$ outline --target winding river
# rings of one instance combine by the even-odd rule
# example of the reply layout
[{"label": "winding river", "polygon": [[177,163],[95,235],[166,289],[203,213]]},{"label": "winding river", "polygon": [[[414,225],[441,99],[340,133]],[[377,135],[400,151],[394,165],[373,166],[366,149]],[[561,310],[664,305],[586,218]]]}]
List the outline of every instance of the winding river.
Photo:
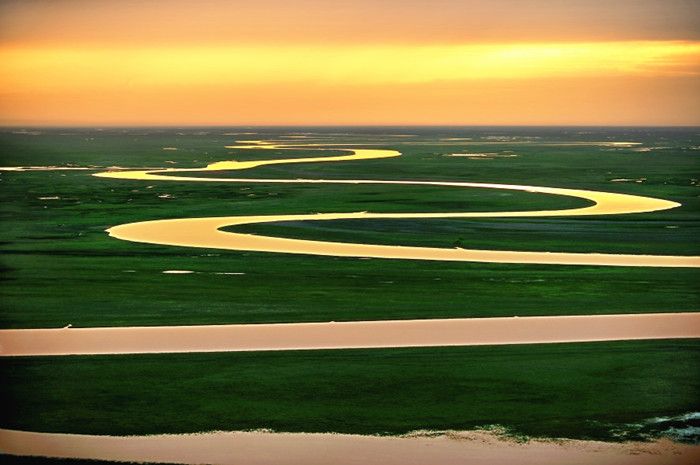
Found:
[{"label": "winding river", "polygon": [[[308,349],[547,343],[589,341],[700,337],[700,313],[662,313],[648,314],[413,320],[364,322],[239,325],[0,330],[0,356],[10,356]],[[224,227],[258,223],[337,220],[586,216],[652,212],[679,207],[676,202],[647,197],[596,191],[520,185],[429,181],[213,178],[196,176],[192,173],[239,170],[274,164],[353,161],[397,157],[402,155],[396,150],[346,148],[348,155],[240,162],[224,161],[202,168],[105,171],[93,176],[117,179],[174,182],[206,182],[413,185],[496,189],[569,196],[589,200],[592,206],[563,210],[433,213],[328,213],[318,214],[187,218],[122,224],[108,229],[110,236],[127,241],[164,245],[246,251],[395,259],[572,265],[677,267],[700,267],[700,257],[620,254],[542,252],[428,248],[301,240],[220,231]],[[244,432],[170,436],[118,437],[25,432],[0,429],[0,450],[19,455],[187,463],[337,463],[425,463],[438,457],[446,464],[477,463],[487,465],[517,461],[524,463],[557,463],[574,458],[582,463],[621,464],[664,463],[667,458],[675,463],[696,463],[700,453],[696,447],[652,442],[645,451],[643,444],[611,444],[581,442],[517,444],[493,441],[491,435],[454,440],[449,435],[408,438]],[[326,144],[279,144],[249,140],[246,145],[229,146],[234,149],[268,149],[303,148],[318,150],[334,147]]]},{"label": "winding river", "polygon": [[[576,197],[594,202],[592,206],[560,210],[437,213],[372,213],[366,212],[287,215],[206,217],[147,221],[114,226],[108,230],[109,236],[128,241],[163,245],[245,251],[305,254],[314,255],[373,258],[535,264],[620,266],[700,267],[700,257],[685,256],[511,251],[503,250],[454,249],[379,245],[293,239],[220,231],[225,227],[248,224],[287,221],[309,221],[387,219],[484,218],[585,216],[652,212],[679,207],[679,203],[650,197],[586,190],[504,184],[459,182],[424,181],[297,179],[213,178],[180,175],[184,173],[240,170],[274,164],[346,161],[398,157],[400,152],[393,150],[363,149],[348,149],[350,155],[240,162],[230,161],[215,163],[199,169],[177,169],[110,171],[94,174],[99,177],[133,180],[183,182],[283,183],[330,184],[416,185],[509,190]],[[231,146],[226,148],[250,149],[319,148],[319,144],[276,144],[259,141],[247,141],[249,145]]]}]

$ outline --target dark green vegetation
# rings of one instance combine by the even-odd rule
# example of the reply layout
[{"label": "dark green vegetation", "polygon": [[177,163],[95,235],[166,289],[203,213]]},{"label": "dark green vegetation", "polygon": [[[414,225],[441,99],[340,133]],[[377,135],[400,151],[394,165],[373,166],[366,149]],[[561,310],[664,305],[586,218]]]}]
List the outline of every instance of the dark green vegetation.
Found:
[{"label": "dark green vegetation", "polygon": [[[672,311],[696,310],[700,301],[698,270],[551,266],[532,266],[349,259],[231,252],[135,244],[111,239],[103,232],[108,226],[142,220],[194,216],[367,211],[377,212],[484,211],[576,208],[587,204],[582,200],[517,192],[419,186],[185,183],[126,181],[93,178],[90,171],[34,171],[0,173],[0,251],[2,312],[0,326],[16,328],[65,326],[150,325],[246,322],[269,322]],[[402,151],[401,158],[352,162],[279,165],[229,173],[233,177],[422,180],[445,180],[523,184],[604,190],[665,198],[683,203],[682,208],[656,213],[608,217],[408,221],[404,220],[315,222],[245,226],[246,231],[318,239],[444,247],[644,253],[689,255],[699,253],[698,150],[700,139],[697,129],[548,129],[544,128],[458,129],[333,129],[311,129],[311,136],[333,143],[364,143]],[[156,167],[198,167],[223,159],[263,159],[306,156],[309,150],[228,150],[223,147],[237,140],[277,138],[295,131],[282,129],[255,129],[256,135],[232,134],[238,130],[95,130],[55,129],[33,134],[0,133],[0,166],[49,165]],[[475,158],[443,156],[452,153],[495,153],[499,156]],[[598,142],[635,141],[642,145],[615,148]],[[200,273],[184,275],[162,274],[166,270],[192,270]],[[321,151],[314,155],[334,155],[338,151]],[[644,182],[610,182],[622,178]],[[466,136],[470,141],[446,140]],[[395,137],[391,134],[414,134],[410,137]]]},{"label": "dark green vegetation", "polygon": [[[559,209],[585,206],[582,200],[520,192],[416,186],[149,182],[110,180],[89,176],[93,171],[0,171],[0,328],[223,323],[587,314],[698,310],[700,302],[699,270],[679,269],[512,265],[376,260],[233,252],[136,244],[109,238],[103,231],[112,225],[152,219],[203,216],[329,212],[437,212]],[[129,434],[270,428],[283,431],[328,431],[369,433],[401,433],[416,429],[466,429],[499,423],[516,434],[601,439],[641,438],[688,425],[682,414],[700,410],[699,344],[693,341],[632,342],[495,347],[0,359],[0,401],[4,407],[0,426],[27,430],[109,434]],[[409,221],[345,221],[268,224],[240,227],[243,231],[323,240],[470,248],[700,255],[696,238],[700,230],[698,168],[700,133],[697,129],[396,128],[343,130],[326,128],[309,135],[331,143],[357,143],[401,150],[401,158],[352,162],[281,165],[211,175],[256,178],[300,178],[473,181],[591,189],[653,196],[681,202],[683,207],[658,213],[607,217]],[[42,130],[38,133],[0,132],[0,166],[134,167],[199,167],[214,161],[307,157],[309,150],[226,150],[236,140],[277,138],[298,130],[277,128],[246,135],[223,129]],[[453,153],[496,153],[485,157],[447,157]],[[636,141],[640,146],[609,146],[615,141]],[[194,274],[162,274],[167,270],[192,270]],[[665,421],[642,421],[664,415]]]},{"label": "dark green vegetation", "polygon": [[607,439],[640,438],[631,433],[646,418],[697,411],[700,406],[700,342],[678,340],[575,344],[418,349],[317,351],[165,355],[20,358],[0,360],[4,382],[0,388],[0,400],[6,407],[1,426],[36,431],[111,434],[180,433],[198,431],[267,428],[282,431],[331,431],[353,433],[403,433],[417,429],[465,429],[496,424],[508,426],[513,433],[534,436]]}]

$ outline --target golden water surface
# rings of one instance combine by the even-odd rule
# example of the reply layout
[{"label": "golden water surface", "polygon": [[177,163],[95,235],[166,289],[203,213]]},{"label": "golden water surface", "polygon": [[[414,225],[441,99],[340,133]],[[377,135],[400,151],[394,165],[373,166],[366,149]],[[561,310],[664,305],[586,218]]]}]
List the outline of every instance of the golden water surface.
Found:
[{"label": "golden water surface", "polygon": [[[239,170],[274,164],[347,161],[397,157],[401,155],[398,151],[381,149],[347,149],[351,154],[339,156],[249,161],[245,162],[225,161],[212,164],[204,168],[110,171],[95,174],[95,176],[120,179],[177,182],[204,182],[271,183],[416,185],[511,190],[575,197],[591,201],[593,205],[576,209],[521,211],[433,213],[372,213],[368,212],[190,218],[148,221],[114,226],[108,230],[111,237],[130,241],[164,245],[246,251],[288,253],[334,256],[397,259],[572,265],[639,266],[674,267],[700,267],[700,257],[632,254],[576,253],[433,248],[318,241],[284,238],[220,231],[225,227],[248,224],[284,221],[368,219],[488,218],[519,217],[554,217],[644,213],[679,207],[679,203],[651,197],[587,190],[490,183],[428,181],[297,179],[214,178],[179,175],[175,173]],[[320,148],[322,144],[277,144],[260,141],[246,141],[248,145],[230,146],[226,148],[251,149],[276,149],[294,147]]]}]

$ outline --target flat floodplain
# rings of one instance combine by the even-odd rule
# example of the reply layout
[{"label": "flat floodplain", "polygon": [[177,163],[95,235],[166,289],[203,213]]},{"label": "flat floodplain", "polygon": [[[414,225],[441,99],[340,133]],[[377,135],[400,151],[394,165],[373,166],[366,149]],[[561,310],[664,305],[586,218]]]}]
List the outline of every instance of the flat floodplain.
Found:
[{"label": "flat floodplain", "polygon": [[[110,239],[103,231],[118,224],[157,219],[213,216],[352,212],[493,211],[580,208],[588,204],[581,199],[524,192],[418,186],[190,183],[101,179],[89,175],[111,167],[199,167],[225,159],[253,160],[308,157],[308,150],[226,149],[237,138],[284,139],[285,131],[269,129],[260,134],[236,136],[225,130],[54,130],[35,135],[2,133],[3,166],[95,167],[95,171],[2,171],[3,312],[0,322],[6,328],[192,324],[313,321],[677,311],[694,310],[700,301],[697,269],[517,265],[403,261],[224,251],[137,244]],[[380,244],[508,250],[698,255],[697,135],[694,129],[621,129],[617,130],[521,129],[472,130],[403,128],[394,132],[412,137],[392,137],[392,131],[316,129],[315,141],[393,148],[402,152],[401,158],[269,166],[231,173],[236,177],[435,180],[551,186],[635,194],[680,202],[682,207],[659,212],[578,218],[357,220],[242,225],[239,232],[272,234],[295,238]],[[455,154],[488,154],[482,157],[449,156]],[[187,274],[163,273],[171,270],[193,271]],[[331,156],[341,153],[333,148],[324,154]],[[200,305],[206,293],[206,310]]]},{"label": "flat floodplain", "polygon": [[465,430],[492,425],[506,425],[515,433],[533,436],[612,440],[639,439],[670,426],[658,417],[675,417],[697,409],[699,345],[692,340],[453,348],[262,352],[247,353],[7,358],[0,361],[3,375],[2,400],[9,409],[0,426],[19,430],[115,435],[197,432],[201,431],[271,429],[275,431],[380,434],[402,434],[415,430]]},{"label": "flat floodplain", "polygon": [[[0,132],[0,201],[1,329],[47,328],[75,333],[75,328],[280,323],[320,323],[385,320],[592,315],[696,312],[700,304],[699,267],[557,265],[403,260],[261,252],[140,243],[110,237],[106,231],[143,221],[228,216],[309,215],[313,218],[223,227],[230,232],[315,241],[458,249],[697,257],[700,210],[698,168],[700,133],[697,128],[323,128],[55,129]],[[50,357],[2,357],[0,398],[10,408],[0,421],[0,428],[40,432],[112,435],[183,433],[268,429],[283,432],[401,435],[417,430],[438,431],[505,430],[510,436],[614,441],[654,439],[664,435],[685,442],[696,441],[700,372],[696,339],[467,347],[396,348],[227,353],[157,354]],[[592,207],[591,200],[523,190],[453,188],[435,185],[294,183],[300,179],[509,184],[616,193],[654,199],[676,208],[638,213],[573,217],[445,218],[362,218],[363,212],[391,214],[562,210]],[[97,177],[92,174],[141,172],[151,170],[178,170],[155,178]],[[354,148],[401,155],[352,160],[346,153]],[[358,218],[316,221],[315,214],[358,214]],[[185,169],[210,182],[184,182],[167,176],[187,175]],[[304,163],[264,163],[270,160],[312,159]],[[214,163],[216,173],[202,169]]]}]

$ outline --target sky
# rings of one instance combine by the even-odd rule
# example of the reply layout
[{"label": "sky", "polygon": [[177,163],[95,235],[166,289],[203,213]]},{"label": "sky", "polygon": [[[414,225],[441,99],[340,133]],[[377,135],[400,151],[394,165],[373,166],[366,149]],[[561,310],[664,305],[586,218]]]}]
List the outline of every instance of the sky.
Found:
[{"label": "sky", "polygon": [[700,0],[382,0],[311,0],[201,1],[0,0],[0,125],[522,125],[700,125]]}]

